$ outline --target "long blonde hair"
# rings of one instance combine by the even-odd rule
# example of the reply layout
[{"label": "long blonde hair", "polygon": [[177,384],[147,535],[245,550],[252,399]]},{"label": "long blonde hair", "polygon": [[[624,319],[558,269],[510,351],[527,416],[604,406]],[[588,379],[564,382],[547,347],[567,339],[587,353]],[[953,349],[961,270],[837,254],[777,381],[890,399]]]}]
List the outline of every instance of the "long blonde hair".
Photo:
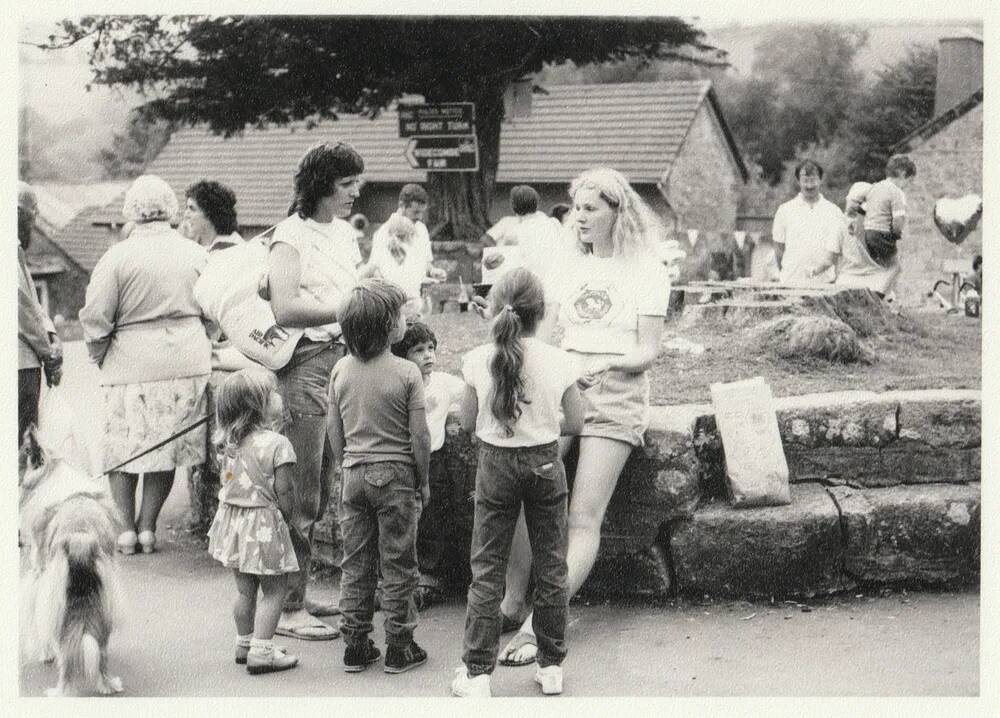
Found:
[{"label": "long blonde hair", "polygon": [[[572,181],[569,190],[571,201],[580,189],[588,188],[596,190],[600,196],[615,212],[615,220],[612,229],[614,256],[633,258],[654,254],[658,243],[664,236],[663,226],[659,218],[635,191],[621,173],[611,168],[600,167],[587,170]],[[580,241],[578,236],[576,245],[581,253],[592,253],[592,247]]]},{"label": "long blonde hair", "polygon": [[216,445],[224,452],[235,450],[243,439],[254,431],[271,427],[268,412],[271,392],[277,391],[277,381],[273,374],[263,369],[242,369],[228,376],[219,388],[216,399],[216,413],[218,427],[213,438]]}]

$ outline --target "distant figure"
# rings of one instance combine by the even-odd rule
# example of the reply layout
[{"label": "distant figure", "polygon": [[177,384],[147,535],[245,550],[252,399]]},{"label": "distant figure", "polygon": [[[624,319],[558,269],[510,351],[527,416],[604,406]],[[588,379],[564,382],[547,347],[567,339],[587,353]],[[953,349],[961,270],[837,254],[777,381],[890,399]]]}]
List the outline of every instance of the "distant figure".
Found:
[{"label": "distant figure", "polygon": [[905,192],[916,172],[916,167],[907,155],[892,155],[886,165],[886,178],[871,187],[866,197],[867,210],[864,221],[864,241],[872,259],[886,268],[895,258],[897,250],[896,244],[901,239],[906,221],[906,199]]},{"label": "distant figure", "polygon": [[815,160],[804,160],[795,169],[795,175],[800,191],[796,197],[784,203],[778,208],[773,221],[772,236],[775,246],[775,256],[780,269],[780,281],[787,284],[830,283],[834,281],[834,269],[829,267],[819,274],[813,274],[811,270],[823,264],[827,252],[838,252],[846,232],[846,223],[843,214],[838,207],[824,197],[819,191],[823,178],[823,167]]},{"label": "distant figure", "polygon": [[852,185],[845,201],[845,207],[848,223],[848,231],[842,235],[839,247],[828,249],[825,258],[812,270],[812,274],[821,274],[829,267],[836,267],[836,283],[839,286],[871,289],[881,298],[890,292],[899,274],[899,263],[895,258],[891,259],[888,265],[884,266],[874,261],[870,255],[864,240],[865,233],[864,223],[867,206],[865,199],[871,188],[870,183],[858,182]]},{"label": "distant figure", "polygon": [[571,208],[568,204],[560,203],[555,205],[550,209],[549,216],[561,223],[565,225],[567,216],[571,213]]},{"label": "distant figure", "polygon": [[400,191],[397,210],[376,231],[373,237],[369,265],[373,268],[377,267],[384,277],[401,285],[407,293],[407,316],[413,316],[420,311],[421,286],[426,276],[439,282],[447,278],[447,273],[443,270],[433,266],[433,254],[428,230],[423,220],[429,205],[429,198],[424,188],[417,184],[406,184]]},{"label": "distant figure", "polygon": [[510,190],[510,202],[514,215],[502,218],[482,235],[480,240],[484,248],[499,247],[498,251],[483,251],[483,283],[490,284],[496,282],[505,273],[518,266],[525,266],[542,275],[550,257],[544,256],[554,248],[561,248],[561,223],[538,210],[539,194],[529,185],[517,185]]},{"label": "distant figure", "polygon": [[31,241],[32,229],[37,213],[37,202],[34,191],[27,183],[19,182],[18,197],[18,247],[17,251],[18,271],[18,447],[29,425],[38,425],[41,378],[43,369],[48,386],[55,386],[61,382],[63,357],[62,346],[53,323],[40,304],[35,286],[29,271],[25,252]]}]

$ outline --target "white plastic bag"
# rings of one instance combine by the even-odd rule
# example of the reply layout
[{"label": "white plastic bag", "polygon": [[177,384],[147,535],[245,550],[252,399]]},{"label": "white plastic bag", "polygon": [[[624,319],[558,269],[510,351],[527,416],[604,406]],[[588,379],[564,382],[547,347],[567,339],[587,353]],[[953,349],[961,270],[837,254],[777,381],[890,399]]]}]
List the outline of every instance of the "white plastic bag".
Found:
[{"label": "white plastic bag", "polygon": [[69,401],[68,391],[60,385],[47,388],[40,402],[39,411],[39,437],[43,446],[55,458],[61,459],[93,476],[95,470],[78,429],[80,425]]},{"label": "white plastic bag", "polygon": [[722,440],[725,459],[727,486],[734,507],[769,506],[790,504],[789,473],[777,421],[771,389],[761,376],[750,379],[729,383],[714,383],[710,388],[716,423]]},{"label": "white plastic bag", "polygon": [[263,237],[258,236],[242,244],[213,253],[194,287],[194,296],[206,316],[219,326],[233,346],[246,357],[272,370],[277,370],[287,364],[303,331],[299,329],[285,329],[277,324],[269,302],[257,295],[262,274],[266,271],[268,250]]}]

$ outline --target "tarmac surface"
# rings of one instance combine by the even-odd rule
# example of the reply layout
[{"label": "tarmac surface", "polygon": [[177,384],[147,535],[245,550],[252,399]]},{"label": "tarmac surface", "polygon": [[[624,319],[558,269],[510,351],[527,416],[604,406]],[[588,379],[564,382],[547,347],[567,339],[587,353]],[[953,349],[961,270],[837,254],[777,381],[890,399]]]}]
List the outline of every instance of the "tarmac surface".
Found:
[{"label": "tarmac surface", "polygon": [[[953,592],[863,592],[802,602],[721,602],[680,600],[664,604],[574,602],[570,607],[564,696],[690,697],[695,696],[975,696],[979,693],[980,599],[976,590]],[[155,696],[263,697],[268,696],[447,697],[454,668],[460,665],[464,604],[458,599],[424,611],[415,636],[431,657],[426,665],[401,675],[385,675],[379,663],[359,675],[342,671],[343,641],[313,642],[277,639],[302,660],[298,668],[279,674],[250,676],[232,661],[234,632],[231,613],[235,590],[230,572],[209,558],[200,542],[186,531],[187,485],[179,479],[160,519],[158,553],[118,558],[123,610],[110,646],[110,670],[123,679],[126,697]],[[100,401],[95,371],[84,363],[82,344],[67,346],[66,386],[81,426],[94,437],[102,426],[94,412]],[[531,668],[498,668],[493,679],[494,696],[540,696]],[[20,696],[38,696],[55,683],[55,666],[32,663],[20,668]],[[321,577],[310,590],[318,598],[336,598],[335,580]],[[380,615],[376,615],[375,643],[383,641]]]}]

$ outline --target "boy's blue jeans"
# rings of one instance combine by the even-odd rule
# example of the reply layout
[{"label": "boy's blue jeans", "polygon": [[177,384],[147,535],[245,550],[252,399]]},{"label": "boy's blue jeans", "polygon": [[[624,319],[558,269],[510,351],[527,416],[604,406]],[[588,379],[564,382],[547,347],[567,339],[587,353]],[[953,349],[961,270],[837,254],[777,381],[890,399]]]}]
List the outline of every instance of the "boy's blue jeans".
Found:
[{"label": "boy's blue jeans", "polygon": [[536,582],[533,603],[533,626],[538,646],[537,661],[539,666],[560,665],[567,653],[564,638],[568,600],[567,583],[567,481],[557,442],[531,447],[501,448],[482,443],[479,450],[471,560],[473,578],[468,594],[463,660],[470,676],[492,673],[495,667],[501,630],[500,606],[504,591],[505,575],[517,519],[523,502]]},{"label": "boy's blue jeans", "polygon": [[[291,612],[303,608],[306,589],[310,576],[314,527],[322,517],[329,501],[333,467],[332,453],[327,436],[328,383],[334,365],[345,353],[344,344],[336,344],[287,369],[277,371],[278,389],[290,420],[281,432],[289,439],[295,452],[297,461],[294,467],[293,515],[290,527],[292,541],[300,571],[289,576],[289,589],[282,609]],[[302,354],[315,352],[321,343],[302,339],[297,346],[290,363],[295,363]]]},{"label": "boy's blue jeans", "polygon": [[382,577],[381,609],[385,617],[386,644],[404,646],[410,643],[418,617],[413,595],[418,583],[416,536],[421,507],[414,466],[403,462],[385,461],[343,468],[343,497],[340,508],[339,521],[343,544],[340,608],[342,616],[341,629],[346,644],[362,644],[373,629],[374,600],[380,566]]}]

